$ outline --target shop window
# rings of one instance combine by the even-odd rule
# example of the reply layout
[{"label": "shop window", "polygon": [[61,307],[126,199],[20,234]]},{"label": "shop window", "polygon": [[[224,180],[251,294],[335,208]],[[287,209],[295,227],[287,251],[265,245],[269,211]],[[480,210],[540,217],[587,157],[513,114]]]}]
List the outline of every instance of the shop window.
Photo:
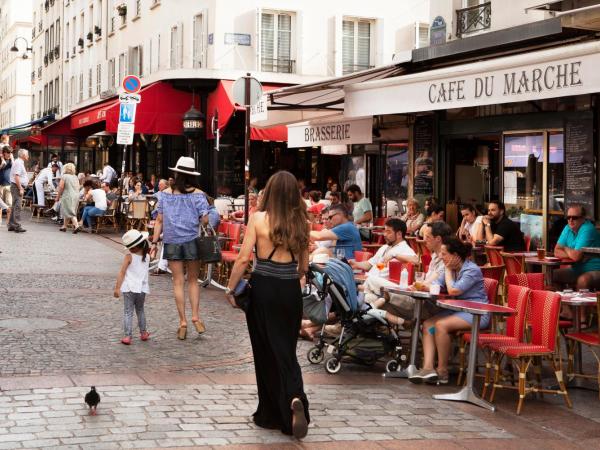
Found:
[{"label": "shop window", "polygon": [[390,215],[392,209],[396,209],[397,212],[402,210],[402,202],[408,198],[409,176],[409,167],[408,148],[406,143],[401,143],[397,144],[387,144],[385,152],[386,156],[386,178],[384,186],[384,191],[387,202],[386,206],[388,209],[387,214]]}]

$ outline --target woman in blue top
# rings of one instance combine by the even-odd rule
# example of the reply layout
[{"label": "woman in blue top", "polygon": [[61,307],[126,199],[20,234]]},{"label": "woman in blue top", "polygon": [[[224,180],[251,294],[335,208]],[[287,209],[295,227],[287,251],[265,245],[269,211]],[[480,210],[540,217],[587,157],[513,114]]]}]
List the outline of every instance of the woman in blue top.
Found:
[{"label": "woman in blue top", "polygon": [[170,169],[176,172],[174,183],[162,192],[157,207],[158,214],[156,218],[151,253],[152,258],[156,253],[156,246],[162,231],[164,250],[163,254],[168,263],[173,276],[173,289],[180,322],[177,334],[178,339],[182,340],[186,338],[187,330],[187,322],[185,314],[185,269],[187,269],[188,293],[192,309],[192,321],[198,333],[205,333],[205,327],[199,316],[199,292],[198,277],[200,269],[199,255],[196,240],[198,236],[201,219],[209,213],[209,206],[205,195],[197,186],[197,177],[201,174],[196,172],[194,158],[180,157],[175,168]]},{"label": "woman in blue top", "polygon": [[[446,310],[423,322],[423,341],[424,363],[423,368],[408,379],[414,383],[426,382],[444,384],[448,384],[448,362],[451,344],[450,334],[459,331],[470,330],[474,315],[468,313]],[[445,239],[441,249],[440,256],[445,266],[445,273],[439,280],[440,287],[445,288],[449,295],[460,299],[488,303],[482,272],[479,267],[468,258],[471,253],[471,244],[462,242],[453,236]],[[488,327],[489,322],[489,315],[483,315],[481,319],[480,328]],[[434,368],[436,350],[438,355],[437,366],[437,372]]]}]

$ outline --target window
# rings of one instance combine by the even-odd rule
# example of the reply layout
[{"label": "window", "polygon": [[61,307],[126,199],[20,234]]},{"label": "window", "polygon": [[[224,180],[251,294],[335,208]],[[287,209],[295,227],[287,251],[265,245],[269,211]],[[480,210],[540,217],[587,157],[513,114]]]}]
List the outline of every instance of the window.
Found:
[{"label": "window", "polygon": [[101,91],[101,75],[102,77],[101,70],[101,64],[97,64],[96,69],[96,95],[99,95]]},{"label": "window", "polygon": [[54,110],[57,114],[59,112],[58,109],[60,105],[60,85],[59,78],[57,77],[54,84],[55,89],[54,102]]},{"label": "window", "polygon": [[53,48],[59,48],[60,42],[61,42],[60,23],[60,19],[58,19],[56,20],[55,29],[55,47]]},{"label": "window", "polygon": [[181,68],[183,61],[183,44],[182,40],[183,30],[183,26],[180,22],[175,26],[171,27],[171,36],[170,59],[170,68],[172,69]]},{"label": "window", "polygon": [[372,67],[371,62],[371,33],[372,23],[366,20],[352,19],[346,19],[342,21],[342,65],[343,75]]},{"label": "window", "polygon": [[205,17],[203,14],[199,14],[194,17],[193,28],[193,68],[201,68],[206,66],[206,48]]},{"label": "window", "polygon": [[68,111],[70,108],[70,103],[71,105],[70,98],[70,91],[69,80],[65,81],[64,89],[63,91],[65,95],[64,102],[65,107],[65,111]]},{"label": "window", "polygon": [[66,56],[68,59],[70,48],[70,25],[68,21],[65,28],[65,46]]},{"label": "window", "polygon": [[41,88],[38,92],[38,107],[37,118],[39,118],[41,117],[42,107],[42,93]]},{"label": "window", "polygon": [[117,83],[119,83],[122,81],[126,74],[126,64],[127,54],[123,53],[119,55],[119,70]]},{"label": "window", "polygon": [[141,45],[129,48],[129,73],[140,77],[143,75],[142,70],[143,57],[142,52],[143,49]]},{"label": "window", "polygon": [[44,39],[45,46],[45,50],[44,55],[46,55],[48,54],[49,46],[49,33],[47,29],[45,32],[45,41]]},{"label": "window", "polygon": [[48,53],[52,52],[54,47],[54,25],[51,25],[49,31],[49,42]]},{"label": "window", "polygon": [[295,71],[294,62],[291,58],[292,50],[292,15],[287,13],[264,12],[261,16],[261,70],[269,72],[294,73]]},{"label": "window", "polygon": [[43,113],[45,116],[48,108],[48,86],[46,83],[44,86],[44,104],[43,102],[44,109],[43,107],[44,111]]},{"label": "window", "polygon": [[[96,15],[95,26],[99,29],[103,28],[102,27],[102,18],[103,4],[103,0],[98,0],[96,11]],[[100,35],[99,33],[98,36]]]},{"label": "window", "polygon": [[80,73],[79,76],[79,102],[82,102],[83,100],[83,73]]},{"label": "window", "polygon": [[141,14],[141,0],[136,0],[135,3],[135,17],[139,17]]},{"label": "window", "polygon": [[429,46],[429,25],[425,23],[415,22],[415,48],[423,48]]},{"label": "window", "polygon": [[89,10],[88,23],[89,21],[88,28],[88,33],[91,33],[93,37],[94,25],[94,9],[93,5],[91,5],[89,6]]},{"label": "window", "polygon": [[107,89],[110,89],[115,86],[115,76],[116,72],[115,67],[115,59],[113,58],[108,61],[108,78]]},{"label": "window", "polygon": [[91,68],[88,71],[88,98],[92,97],[92,76],[93,72]]}]

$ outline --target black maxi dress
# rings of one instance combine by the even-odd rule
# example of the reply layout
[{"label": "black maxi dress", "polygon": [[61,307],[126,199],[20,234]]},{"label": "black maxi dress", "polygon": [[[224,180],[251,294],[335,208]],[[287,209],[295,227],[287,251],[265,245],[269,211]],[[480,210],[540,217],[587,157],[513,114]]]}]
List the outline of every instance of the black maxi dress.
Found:
[{"label": "black maxi dress", "polygon": [[303,401],[306,419],[310,421],[307,397],[304,392],[302,375],[296,353],[297,340],[302,318],[302,297],[297,263],[292,254],[292,261],[288,263],[281,263],[270,260],[277,249],[275,247],[267,259],[257,259],[254,271],[251,276],[251,300],[246,316],[253,353],[259,400],[257,409],[253,416],[254,422],[260,427],[280,430],[286,434],[292,435],[292,417],[291,402],[296,397]]}]

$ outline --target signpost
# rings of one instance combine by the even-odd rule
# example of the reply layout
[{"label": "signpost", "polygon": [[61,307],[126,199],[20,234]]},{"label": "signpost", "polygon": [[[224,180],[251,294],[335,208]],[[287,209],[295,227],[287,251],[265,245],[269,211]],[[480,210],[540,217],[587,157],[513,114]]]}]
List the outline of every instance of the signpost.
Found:
[{"label": "signpost", "polygon": [[[128,75],[123,78],[121,85],[125,93],[119,94],[120,111],[117,135],[117,145],[123,145],[122,167],[121,174],[123,180],[124,178],[126,163],[126,153],[128,145],[132,145],[135,131],[135,119],[137,104],[141,103],[141,97],[138,93],[141,88],[141,82],[138,76],[132,75]],[[123,189],[122,182],[121,189]]]},{"label": "signpost", "polygon": [[248,190],[248,186],[250,179],[250,162],[249,158],[250,144],[250,123],[251,107],[260,101],[262,94],[262,86],[260,82],[247,73],[245,77],[238,78],[234,83],[232,88],[234,101],[238,104],[244,106],[246,110],[245,121],[245,146],[244,144],[245,153],[244,160],[245,164],[244,191],[245,198],[244,219],[246,225],[248,222],[248,213],[249,207]]}]

